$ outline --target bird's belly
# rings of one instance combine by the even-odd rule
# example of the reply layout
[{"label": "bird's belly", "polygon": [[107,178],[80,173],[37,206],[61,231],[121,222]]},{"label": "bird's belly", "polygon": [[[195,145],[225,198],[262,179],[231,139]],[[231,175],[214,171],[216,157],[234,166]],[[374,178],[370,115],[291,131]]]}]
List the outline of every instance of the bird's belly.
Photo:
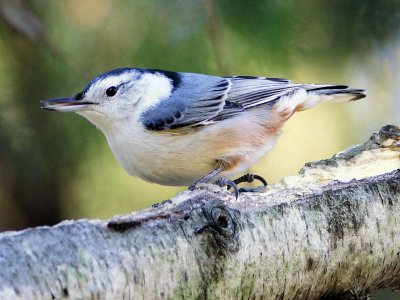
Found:
[{"label": "bird's belly", "polygon": [[107,138],[110,146],[117,160],[121,165],[130,175],[138,177],[146,181],[163,185],[178,186],[186,186],[193,183],[213,170],[215,167],[216,160],[208,155],[208,149],[191,139],[186,139],[182,137],[177,138],[162,134],[156,134],[145,139],[138,140],[134,138],[117,138],[114,135],[111,139]]}]

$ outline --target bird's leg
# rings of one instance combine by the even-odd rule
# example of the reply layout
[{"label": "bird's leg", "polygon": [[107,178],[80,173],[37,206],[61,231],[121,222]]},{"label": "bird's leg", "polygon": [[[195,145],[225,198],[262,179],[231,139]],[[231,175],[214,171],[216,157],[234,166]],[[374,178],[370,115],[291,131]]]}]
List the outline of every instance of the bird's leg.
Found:
[{"label": "bird's leg", "polygon": [[219,175],[222,171],[222,169],[218,167],[219,168],[216,168],[208,174],[205,176],[201,178],[191,185],[189,186],[189,190],[191,190],[195,189],[197,185],[202,184],[208,183],[214,178]]},{"label": "bird's leg", "polygon": [[263,185],[256,187],[244,187],[239,189],[239,192],[263,192],[268,184],[266,180],[262,177],[258,175],[252,174],[247,174],[240,177],[233,181],[236,185],[237,185],[244,182],[249,183],[254,182],[252,181],[256,180],[260,181]]},{"label": "bird's leg", "polygon": [[[189,187],[189,190],[193,190],[195,189],[197,185],[201,184],[208,183],[211,181],[223,171],[223,169],[219,167],[215,168],[215,169],[205,176],[201,178]],[[219,185],[219,186],[223,187],[227,186],[229,190],[229,188],[233,188],[234,190],[235,196],[237,200],[239,194],[239,190],[235,182],[232,181],[225,177],[223,177],[213,182],[213,184]]]}]

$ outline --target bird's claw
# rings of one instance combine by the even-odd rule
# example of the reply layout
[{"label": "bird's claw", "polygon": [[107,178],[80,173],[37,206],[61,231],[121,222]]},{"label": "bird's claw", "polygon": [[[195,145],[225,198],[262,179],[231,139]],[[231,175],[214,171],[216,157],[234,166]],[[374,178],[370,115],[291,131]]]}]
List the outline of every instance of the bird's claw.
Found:
[{"label": "bird's claw", "polygon": [[233,188],[236,200],[238,199],[239,193],[239,189],[236,183],[225,177],[222,177],[214,182],[214,184],[218,185],[222,187],[228,186],[227,187],[227,189]]},{"label": "bird's claw", "polygon": [[[250,183],[256,180],[260,181],[263,185],[256,187],[244,187],[239,189],[239,192],[261,192],[265,191],[266,187],[268,184],[266,180],[262,177],[258,175],[252,174],[246,174],[234,180],[233,182],[237,185],[244,182],[249,183]],[[228,188],[229,190],[229,185]]]}]

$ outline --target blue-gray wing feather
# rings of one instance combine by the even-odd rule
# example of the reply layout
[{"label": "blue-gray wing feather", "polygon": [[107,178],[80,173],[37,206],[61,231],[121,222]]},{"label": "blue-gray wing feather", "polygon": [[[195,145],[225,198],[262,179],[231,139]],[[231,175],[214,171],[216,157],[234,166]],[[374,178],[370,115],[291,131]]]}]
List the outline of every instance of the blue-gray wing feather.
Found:
[{"label": "blue-gray wing feather", "polygon": [[219,77],[199,74],[185,73],[180,73],[181,81],[179,88],[175,89],[170,96],[154,106],[150,108],[142,114],[141,119],[146,128],[154,130],[159,130],[172,129],[180,127],[191,126],[204,122],[218,115],[223,109],[229,88],[230,84],[229,80]]},{"label": "blue-gray wing feather", "polygon": [[289,80],[277,78],[253,77],[246,76],[220,77],[200,74],[186,73],[178,73],[181,75],[179,88],[175,89],[170,96],[154,106],[150,108],[142,114],[141,119],[146,128],[152,130],[162,130],[186,127],[191,126],[199,126],[223,120],[239,114],[248,109],[262,105],[270,105],[280,98],[295,92],[303,85],[291,84]]}]

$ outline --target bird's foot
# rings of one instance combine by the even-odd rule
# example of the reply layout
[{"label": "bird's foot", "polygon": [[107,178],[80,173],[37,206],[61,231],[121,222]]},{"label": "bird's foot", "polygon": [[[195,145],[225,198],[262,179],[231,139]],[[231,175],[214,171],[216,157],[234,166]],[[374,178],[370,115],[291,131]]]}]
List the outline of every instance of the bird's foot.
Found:
[{"label": "bird's foot", "polygon": [[[266,187],[268,184],[266,180],[262,177],[258,175],[252,174],[246,174],[234,180],[233,182],[236,186],[241,183],[246,182],[246,183],[250,183],[256,180],[260,181],[263,185],[256,187],[247,187],[239,188],[239,192],[261,192],[265,191]],[[230,187],[228,185],[228,191]]]},{"label": "bird's foot", "polygon": [[[239,189],[235,183],[229,179],[225,177],[223,177],[211,183],[222,187],[228,187],[228,189],[233,188],[236,200],[238,198],[239,194]],[[208,183],[210,179],[206,178],[207,179],[202,178],[193,184],[188,187],[188,190],[192,191],[199,187],[199,185]]]},{"label": "bird's foot", "polygon": [[[213,183],[221,187],[225,187],[226,186],[228,190],[231,188],[233,189],[236,200],[238,197],[240,192],[263,192],[268,184],[265,179],[258,175],[251,174],[247,174],[232,181],[229,178],[223,177],[213,182]],[[208,183],[212,181],[212,179],[222,172],[223,169],[217,168],[196,182],[194,184],[190,185],[188,189],[192,191],[196,189],[199,185]],[[260,181],[263,185],[256,187],[248,187],[238,188],[238,184],[245,182],[250,183],[256,180]]]}]

